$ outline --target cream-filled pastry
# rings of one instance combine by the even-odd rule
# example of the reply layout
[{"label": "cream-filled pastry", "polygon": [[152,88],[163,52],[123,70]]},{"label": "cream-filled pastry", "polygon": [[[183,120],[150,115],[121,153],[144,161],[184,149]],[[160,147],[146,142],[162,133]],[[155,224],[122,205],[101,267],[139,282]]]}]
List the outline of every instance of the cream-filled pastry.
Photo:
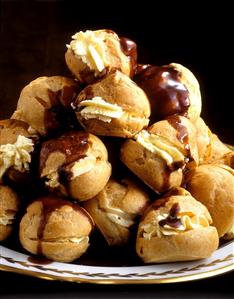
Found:
[{"label": "cream-filled pastry", "polygon": [[110,30],[98,30],[94,31],[88,30],[84,32],[78,32],[72,36],[72,41],[67,46],[67,51],[65,55],[65,59],[68,67],[78,80],[83,83],[93,83],[110,72],[117,69],[128,76],[133,76],[136,67],[137,53],[137,46],[132,40],[125,38],[119,38],[117,34]]},{"label": "cream-filled pastry", "polygon": [[50,189],[72,197],[80,201],[86,200],[93,197],[103,189],[109,179],[111,172],[111,166],[108,160],[108,154],[105,146],[99,138],[91,134],[84,132],[70,131],[57,138],[44,142],[41,149],[40,156],[40,176],[45,179],[45,185]]},{"label": "cream-filled pastry", "polygon": [[145,213],[139,225],[137,236],[136,247],[137,254],[142,258],[145,263],[157,263],[166,262],[187,261],[200,259],[208,257],[217,249],[219,241],[217,231],[215,227],[211,226],[212,220],[207,208],[193,198],[189,192],[181,188],[176,188],[163,198],[155,201]]},{"label": "cream-filled pastry", "polygon": [[199,158],[199,164],[214,163],[212,162],[216,160],[231,152],[231,149],[226,146],[218,137],[218,136],[211,132],[211,131],[202,118],[199,117],[194,124],[196,128],[197,132],[197,143]]},{"label": "cream-filled pastry", "polygon": [[72,105],[76,112],[77,117],[83,127],[89,132],[99,135],[122,137],[131,137],[138,132],[147,126],[149,122],[150,110],[150,105],[148,99],[143,90],[136,85],[129,77],[118,71],[115,71],[97,83],[87,86],[78,96]]},{"label": "cream-filled pastry", "polygon": [[0,241],[3,241],[8,238],[12,231],[14,223],[16,213],[18,212],[19,206],[19,199],[17,195],[10,187],[0,184]]},{"label": "cream-filled pastry", "polygon": [[77,203],[73,203],[67,200],[52,196],[47,196],[36,200],[27,207],[27,210],[20,223],[20,228],[19,235],[22,246],[28,251],[36,255],[42,255],[52,260],[62,262],[70,262],[80,257],[84,253],[86,252],[89,246],[89,236],[93,227],[93,220],[86,210],[80,207]]},{"label": "cream-filled pastry", "polygon": [[34,141],[36,137],[35,134],[31,135],[31,130],[27,123],[18,120],[9,119],[5,120],[1,120],[0,123],[0,182],[5,174],[9,177],[13,179],[18,175],[18,177],[27,175],[30,169],[31,157],[34,150]]},{"label": "cream-filled pastry", "polygon": [[194,197],[207,207],[211,215],[213,220],[213,224],[217,229],[219,236],[228,239],[234,238],[234,170],[230,167],[226,165],[220,164],[204,164],[196,168],[187,174],[187,187],[188,189]]},{"label": "cream-filled pastry", "polygon": [[73,110],[71,108],[71,103],[78,93],[79,89],[76,82],[71,79],[59,76],[44,77],[46,76],[35,79],[22,89],[17,105],[17,108],[11,118],[25,121],[27,123],[42,136],[55,133],[59,130],[67,129],[77,125]]},{"label": "cream-filled pastry", "polygon": [[142,213],[149,203],[149,199],[146,193],[139,188],[133,181],[126,179],[119,182],[111,179],[100,193],[93,198],[85,202],[84,206],[88,212],[89,212],[98,228],[101,232],[110,246],[115,245],[123,245],[128,242],[130,235],[130,227],[136,223],[136,217],[143,214]]},{"label": "cream-filled pastry", "polygon": [[138,85],[146,92],[151,104],[151,123],[165,118],[171,115],[177,114],[188,117],[193,123],[200,116],[202,104],[199,84],[193,73],[188,69],[180,64],[172,63],[171,64],[162,66],[139,65],[135,79]]},{"label": "cream-filled pastry", "polygon": [[128,140],[124,143],[121,149],[121,159],[127,166],[131,170],[142,180],[154,190],[160,193],[168,190],[173,187],[181,185],[183,176],[184,169],[195,167],[198,163],[198,156],[196,142],[196,131],[192,123],[187,118],[180,116],[172,116],[164,120],[154,124],[146,130],[143,130],[134,136],[134,139]]}]

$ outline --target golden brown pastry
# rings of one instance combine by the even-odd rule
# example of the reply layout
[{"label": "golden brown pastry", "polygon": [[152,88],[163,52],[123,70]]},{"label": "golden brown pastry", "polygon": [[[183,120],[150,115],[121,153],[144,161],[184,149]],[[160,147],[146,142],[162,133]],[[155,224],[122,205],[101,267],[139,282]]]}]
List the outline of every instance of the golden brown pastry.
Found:
[{"label": "golden brown pastry", "polygon": [[218,164],[206,164],[201,165],[192,171],[187,175],[187,187],[188,189],[194,197],[207,207],[211,215],[213,220],[213,224],[217,229],[219,236],[228,239],[234,238],[234,170],[226,165]]},{"label": "golden brown pastry", "polygon": [[221,157],[211,162],[213,164],[221,164],[226,165],[234,169],[234,151],[230,151],[232,152],[229,152]]},{"label": "golden brown pastry", "polygon": [[0,120],[0,183],[5,174],[9,177],[13,179],[17,177],[26,177],[30,169],[31,157],[34,150],[34,141],[36,137],[32,133],[30,128],[28,124],[22,121],[12,119]]},{"label": "golden brown pastry", "polygon": [[101,135],[121,137],[131,137],[148,125],[150,113],[150,104],[143,90],[140,88],[127,76],[118,71],[115,71],[97,83],[87,86],[78,96],[76,100],[73,104],[73,108],[74,108],[79,121],[86,130],[94,134]]},{"label": "golden brown pastry", "polygon": [[119,182],[114,180],[110,180],[101,192],[93,198],[85,202],[84,206],[88,212],[89,212],[98,228],[101,232],[110,246],[115,245],[123,245],[128,242],[130,235],[130,227],[136,223],[136,217],[142,214],[143,211],[149,203],[149,199],[145,192],[143,192],[133,181],[126,179]]},{"label": "golden brown pastry", "polygon": [[125,38],[119,38],[117,34],[110,30],[98,30],[94,31],[88,30],[84,32],[81,31],[72,36],[72,40],[67,47],[68,49],[65,55],[65,59],[68,67],[80,82],[89,84],[104,76],[111,71],[117,69],[128,76],[132,76],[135,70],[137,57],[137,48],[135,43],[129,39]]},{"label": "golden brown pastry", "polygon": [[231,150],[230,148],[229,148],[223,143],[219,140],[218,136],[212,133],[202,118],[198,118],[195,123],[195,126],[197,130],[197,144],[199,156],[199,164],[202,164],[211,163],[232,151]]},{"label": "golden brown pastry", "polygon": [[52,260],[62,262],[70,262],[80,257],[84,253],[85,253],[89,245],[89,236],[93,226],[93,222],[90,215],[82,208],[78,204],[67,201],[57,197],[48,197],[41,198],[35,201],[28,206],[27,210],[20,223],[20,229],[19,233],[20,241],[23,247],[30,252],[37,255],[42,255]]},{"label": "golden brown pastry", "polygon": [[76,83],[71,79],[59,76],[45,77],[46,76],[35,79],[22,89],[17,105],[17,108],[11,118],[22,120],[29,124],[34,129],[42,135],[47,135],[55,132],[59,129],[66,128],[73,125],[72,121],[75,121],[74,115],[70,105],[78,93],[78,88]]},{"label": "golden brown pastry", "polygon": [[17,195],[12,189],[7,186],[0,184],[0,241],[2,241],[8,238],[11,233],[13,226],[15,216],[19,208],[19,200]]},{"label": "golden brown pastry", "polygon": [[165,120],[157,122],[147,129],[140,132],[134,136],[134,139],[128,140],[124,143],[121,149],[121,159],[127,166],[131,170],[142,180],[158,193],[168,190],[173,187],[181,185],[183,176],[183,169],[193,167],[198,164],[198,157],[196,143],[196,131],[191,122],[185,117],[175,115],[170,117]]},{"label": "golden brown pastry", "polygon": [[93,197],[103,189],[109,179],[111,172],[111,166],[108,160],[108,154],[105,146],[99,138],[91,134],[84,132],[70,131],[57,138],[44,142],[41,149],[40,156],[40,176],[45,179],[45,183],[47,187],[53,190],[57,190],[64,195],[68,195],[80,201],[83,201]]},{"label": "golden brown pastry", "polygon": [[193,122],[200,116],[202,104],[199,84],[192,72],[180,64],[172,63],[171,64],[162,66],[139,65],[136,73],[135,80],[140,87],[145,91],[150,101],[152,113],[151,114],[151,123],[175,114],[186,116]]},{"label": "golden brown pastry", "polygon": [[145,263],[151,263],[172,262],[196,260],[209,257],[218,247],[219,241],[216,228],[210,225],[212,221],[207,208],[193,198],[189,192],[182,188],[174,190],[174,195],[173,190],[163,198],[155,201],[145,214],[139,225],[137,236],[136,247],[137,254],[142,258]]}]

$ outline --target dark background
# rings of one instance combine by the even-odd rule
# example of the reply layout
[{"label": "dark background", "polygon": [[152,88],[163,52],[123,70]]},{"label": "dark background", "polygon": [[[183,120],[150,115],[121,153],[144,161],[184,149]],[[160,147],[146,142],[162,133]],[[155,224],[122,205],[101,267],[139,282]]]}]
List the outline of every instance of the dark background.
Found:
[{"label": "dark background", "polygon": [[1,1],[0,54],[0,118],[9,117],[13,111],[18,99],[21,89],[30,81],[41,75],[48,75],[69,74],[64,63],[65,44],[70,42],[71,35],[80,30],[92,29],[109,28],[121,35],[130,37],[138,43],[139,62],[161,65],[176,62],[181,63],[192,70],[200,82],[203,99],[203,108],[202,115],[212,130],[218,134],[225,142],[234,143],[233,84],[233,50],[232,46],[233,34],[233,21],[231,1],[213,1],[203,6],[197,1],[147,1],[124,1],[110,0],[106,2],[101,1],[79,0],[77,1]]},{"label": "dark background", "polygon": [[[123,1],[111,0],[106,3],[99,1],[77,0],[79,1],[0,1],[0,118],[6,118],[11,115],[17,102],[21,89],[32,80],[43,75],[69,75],[64,62],[65,44],[70,42],[71,35],[80,30],[107,28],[114,30],[120,35],[129,37],[137,42],[138,46],[139,62],[161,65],[173,62],[181,63],[193,71],[200,83],[203,100],[203,108],[202,115],[212,130],[218,134],[223,141],[234,145],[233,80],[233,19],[230,1],[207,1],[213,4],[200,5],[198,1],[164,1],[164,5],[159,1]],[[233,281],[233,274],[229,274],[219,277],[195,282],[181,283],[177,285],[135,286],[94,286],[60,282],[44,281],[8,273],[0,273],[0,292],[6,294],[4,298],[35,297],[48,297],[48,293],[53,293],[52,298],[72,297],[135,298],[145,297],[178,298],[182,296],[193,298],[231,298],[233,294],[228,290]]]}]

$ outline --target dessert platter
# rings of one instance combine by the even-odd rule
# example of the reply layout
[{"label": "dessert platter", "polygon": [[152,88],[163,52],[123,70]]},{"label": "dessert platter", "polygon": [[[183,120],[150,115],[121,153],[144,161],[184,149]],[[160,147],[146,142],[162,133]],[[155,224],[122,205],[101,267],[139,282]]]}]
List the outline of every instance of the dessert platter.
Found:
[{"label": "dessert platter", "polygon": [[209,128],[201,117],[202,102],[199,84],[193,73],[183,65],[176,63],[160,66],[141,64],[137,61],[137,47],[134,41],[118,35],[110,30],[77,32],[66,46],[65,60],[70,73],[69,77],[60,76],[40,77],[27,84],[20,93],[16,108],[9,119],[0,120],[0,269],[47,279],[54,279],[78,282],[115,284],[144,283],[163,283],[193,280],[217,275],[234,270],[234,149],[224,144]]}]

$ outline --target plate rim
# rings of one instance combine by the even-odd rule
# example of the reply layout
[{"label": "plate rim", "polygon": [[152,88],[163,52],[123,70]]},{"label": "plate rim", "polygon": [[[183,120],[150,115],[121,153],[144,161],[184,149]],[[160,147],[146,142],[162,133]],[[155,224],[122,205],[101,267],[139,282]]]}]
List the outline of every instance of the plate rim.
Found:
[{"label": "plate rim", "polygon": [[[83,278],[79,276],[64,276],[43,272],[38,272],[31,269],[24,269],[12,266],[0,264],[0,270],[3,271],[26,275],[42,279],[72,282],[77,283],[102,284],[116,285],[133,284],[154,284],[173,283],[191,281],[212,277],[216,276],[233,271],[234,271],[234,262],[233,260],[234,256],[234,252],[227,255],[222,259],[216,259],[211,262],[221,263],[231,259],[231,263],[222,267],[214,269],[207,270],[203,272],[188,274],[176,277],[152,278],[147,279],[137,278],[129,279],[131,278],[97,278],[93,279],[87,277]],[[25,263],[22,261],[14,260],[14,257],[10,257],[13,261],[13,263]],[[234,241],[232,241],[226,245],[230,244],[234,245]],[[4,257],[1,253],[0,258],[7,258],[6,256]],[[23,253],[12,250],[10,250],[21,254]],[[27,266],[33,267],[33,265],[27,264]],[[4,246],[0,246],[6,249],[9,249]],[[206,265],[209,266],[209,264]]]}]

